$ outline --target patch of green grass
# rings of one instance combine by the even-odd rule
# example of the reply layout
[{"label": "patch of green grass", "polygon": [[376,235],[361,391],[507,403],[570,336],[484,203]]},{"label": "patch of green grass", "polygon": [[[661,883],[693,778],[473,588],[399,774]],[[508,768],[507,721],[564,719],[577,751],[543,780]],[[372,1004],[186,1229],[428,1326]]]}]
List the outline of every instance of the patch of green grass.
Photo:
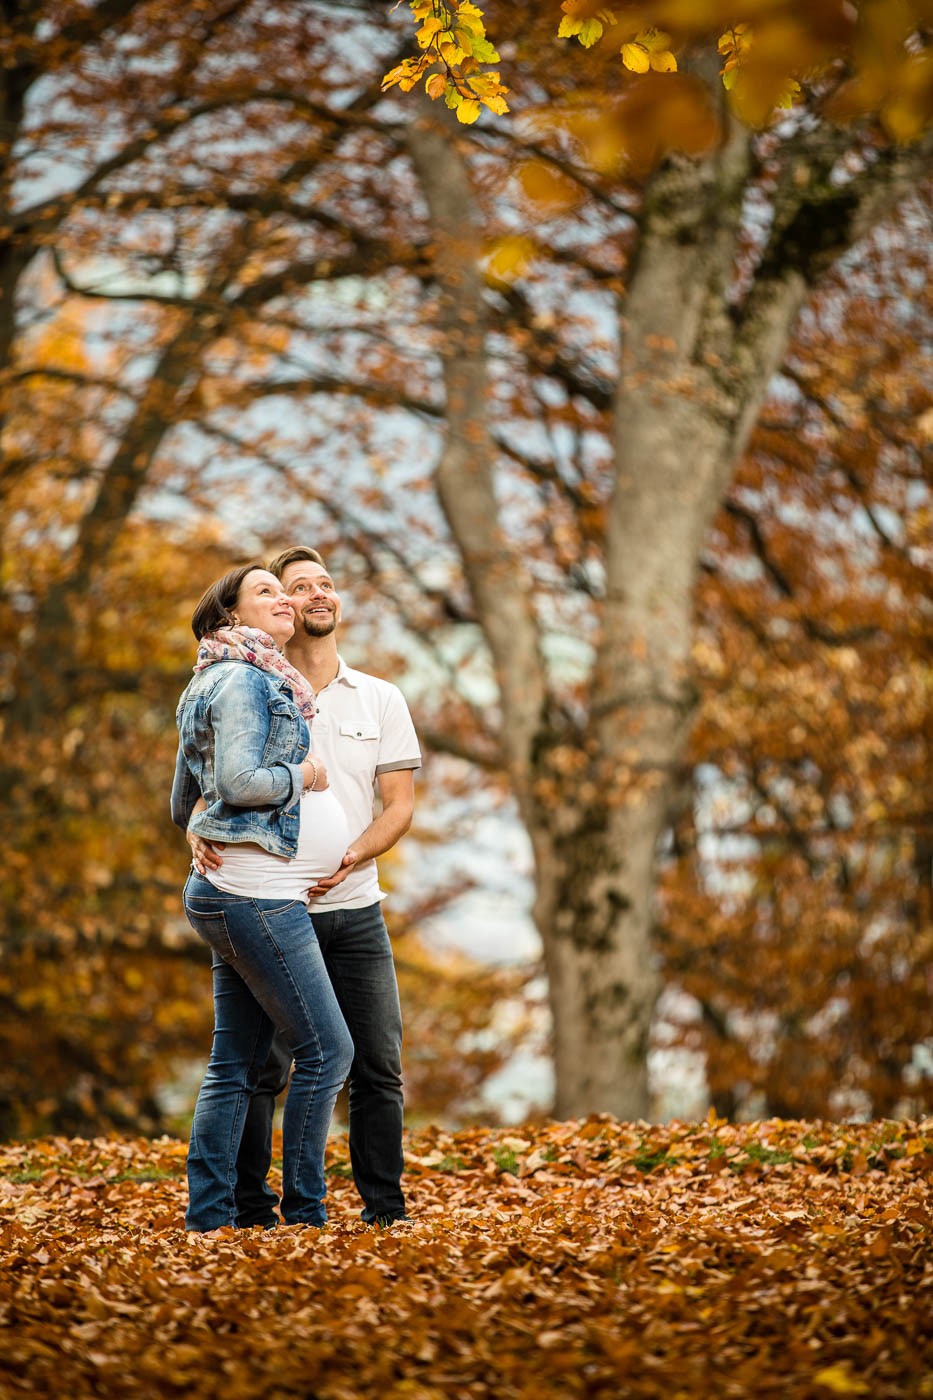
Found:
[{"label": "patch of green grass", "polygon": [[325,1168],[325,1174],[329,1176],[344,1179],[352,1179],[353,1174],[351,1164],[347,1161],[339,1161],[333,1163]]},{"label": "patch of green grass", "polygon": [[637,1170],[644,1174],[648,1174],[659,1167],[677,1166],[679,1159],[671,1155],[665,1150],[653,1152],[642,1146],[638,1151],[634,1160],[634,1164]]},{"label": "patch of green grass", "polygon": [[25,1168],[20,1171],[9,1173],[7,1179],[14,1184],[25,1184],[41,1180],[46,1173],[43,1169],[37,1168]]},{"label": "patch of green grass", "polygon": [[503,1173],[509,1173],[516,1174],[518,1169],[518,1160],[513,1150],[508,1148],[498,1147],[493,1149],[493,1156],[499,1171]]},{"label": "patch of green grass", "polygon": [[144,1182],[152,1182],[170,1180],[178,1180],[182,1174],[182,1170],[168,1170],[156,1167],[151,1167],[136,1171],[127,1171],[121,1172],[111,1179],[114,1182],[123,1182],[130,1181],[139,1183]]},{"label": "patch of green grass", "polygon": [[431,1169],[441,1172],[458,1172],[466,1169],[467,1164],[461,1156],[447,1154]]},{"label": "patch of green grass", "polygon": [[[745,1146],[745,1161],[753,1161],[769,1165],[784,1164],[794,1160],[792,1152],[785,1149],[772,1149],[762,1144],[753,1142]],[[741,1161],[736,1165],[742,1165]]]},{"label": "patch of green grass", "polygon": [[[894,1122],[886,1122],[882,1127],[880,1133],[873,1138],[866,1148],[868,1162],[870,1167],[884,1167],[888,1160],[903,1158],[906,1154],[903,1142],[897,1140],[898,1136],[899,1125]],[[929,1148],[929,1143],[925,1140],[925,1146]]]}]

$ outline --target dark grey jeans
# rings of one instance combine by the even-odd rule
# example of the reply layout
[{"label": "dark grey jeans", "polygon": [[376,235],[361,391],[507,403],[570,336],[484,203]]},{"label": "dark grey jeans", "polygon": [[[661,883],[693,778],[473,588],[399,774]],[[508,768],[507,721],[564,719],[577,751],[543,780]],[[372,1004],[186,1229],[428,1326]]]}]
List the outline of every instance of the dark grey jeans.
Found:
[{"label": "dark grey jeans", "polygon": [[[312,913],[312,919],[324,964],[355,1048],[349,1079],[349,1145],[354,1180],[363,1202],[362,1219],[388,1221],[405,1217],[405,1202],[401,1186],[403,1106],[401,1067],[402,1026],[396,975],[389,937],[379,903],[364,908]],[[237,1223],[242,1227],[275,1224],[278,1199],[265,1179],[270,1165],[274,1100],[287,1083],[292,1058],[285,1037],[278,1033],[250,1100],[236,1164]]]}]

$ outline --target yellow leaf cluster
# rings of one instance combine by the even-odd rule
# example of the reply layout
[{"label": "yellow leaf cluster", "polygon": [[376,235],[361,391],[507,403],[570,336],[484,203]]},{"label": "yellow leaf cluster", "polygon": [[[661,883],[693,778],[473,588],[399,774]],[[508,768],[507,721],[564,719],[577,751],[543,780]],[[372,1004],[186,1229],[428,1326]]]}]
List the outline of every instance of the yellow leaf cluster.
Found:
[{"label": "yellow leaf cluster", "polygon": [[601,39],[607,26],[614,26],[617,21],[613,11],[605,8],[599,9],[593,16],[574,13],[580,8],[573,0],[566,0],[562,7],[567,12],[559,24],[558,37],[576,37],[584,48],[589,48]]},{"label": "yellow leaf cluster", "polygon": [[723,81],[723,85],[727,91],[733,88],[741,64],[747,56],[752,41],[747,23],[740,23],[722,33],[718,41],[718,50],[725,60],[724,66],[720,71]]},{"label": "yellow leaf cluster", "polygon": [[[650,26],[635,30],[633,25],[620,49],[624,65],[628,70],[638,74],[650,72],[677,72],[677,60],[671,49],[671,36],[659,28]],[[608,8],[599,8],[593,14],[591,4],[581,4],[579,0],[563,0],[562,8],[565,12],[558,29],[558,38],[576,38],[583,47],[590,48],[606,35],[607,39],[612,37],[610,31],[618,28],[619,22],[614,11]]]},{"label": "yellow leaf cluster", "polygon": [[484,71],[484,66],[499,61],[499,55],[486,36],[482,11],[468,0],[410,0],[410,8],[419,25],[415,37],[421,53],[418,58],[407,58],[387,73],[382,84],[383,92],[396,85],[404,92],[410,91],[425,77],[425,91],[432,101],[443,97],[447,107],[455,112],[459,123],[470,124],[476,121],[483,107],[500,116],[508,111],[506,96],[508,89],[503,85],[498,71]]},{"label": "yellow leaf cluster", "polygon": [[640,74],[652,71],[663,73],[678,71],[676,58],[670,48],[671,39],[670,35],[656,28],[649,28],[639,32],[634,39],[621,45],[621,52],[624,66],[631,71]]},{"label": "yellow leaf cluster", "polygon": [[748,23],[738,23],[724,32],[719,38],[717,48],[725,61],[720,71],[724,87],[729,94],[733,108],[742,119],[752,125],[765,125],[775,109],[790,109],[801,96],[802,90],[791,70],[800,71],[818,57],[809,50],[800,31],[792,25],[773,25],[757,40]]}]

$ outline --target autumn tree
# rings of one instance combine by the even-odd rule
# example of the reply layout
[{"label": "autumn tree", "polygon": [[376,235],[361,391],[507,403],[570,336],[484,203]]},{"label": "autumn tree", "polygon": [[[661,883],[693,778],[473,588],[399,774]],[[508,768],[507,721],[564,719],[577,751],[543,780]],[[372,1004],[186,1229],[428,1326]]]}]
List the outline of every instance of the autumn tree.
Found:
[{"label": "autumn tree", "polygon": [[[856,17],[835,6],[764,6],[752,66],[762,85],[757,99],[745,69],[725,92],[705,33],[684,19],[683,7],[658,5],[658,19],[677,11],[686,71],[625,80],[613,51],[559,73],[528,73],[535,114],[518,130],[533,134],[540,151],[525,169],[525,186],[553,210],[581,204],[582,192],[569,188],[574,160],[626,179],[630,214],[618,300],[618,376],[610,389],[611,457],[598,478],[576,460],[567,474],[558,450],[531,464],[532,476],[547,476],[555,498],[575,506],[571,531],[578,598],[590,594],[586,682],[574,692],[561,684],[546,656],[547,606],[524,540],[516,543],[495,477],[502,455],[485,411],[494,390],[486,345],[494,323],[480,270],[485,232],[473,172],[453,128],[421,107],[407,137],[434,235],[447,420],[437,488],[495,669],[501,706],[498,739],[536,855],[536,916],[545,949],[554,1018],[558,1113],[600,1108],[638,1117],[647,1107],[646,1048],[659,983],[650,947],[654,854],[679,785],[696,695],[691,663],[695,587],[709,526],[735,472],[802,307],[834,261],[879,221],[924,166],[929,144],[896,147],[891,136],[920,137],[928,99],[926,33],[918,12],[864,5]],[[805,105],[782,122],[756,133],[783,92],[791,52],[796,70],[811,70]],[[522,55],[521,17],[488,7],[491,27]],[[567,249],[526,238],[520,260],[549,266]],[[505,295],[523,299],[533,284],[513,259]],[[585,511],[602,508],[592,568]],[[914,115],[901,125],[890,115],[899,102]],[[564,385],[568,403],[583,390],[571,380]],[[518,106],[520,66],[516,57],[514,108]],[[574,0],[565,11],[594,13]]]},{"label": "autumn tree", "polygon": [[[890,101],[909,95],[922,29],[882,30],[888,78],[871,99],[845,85],[880,68],[853,60],[878,7],[863,6],[854,44],[843,11],[786,5],[797,59],[819,66],[800,106],[779,122],[729,108],[716,38],[684,26],[670,38],[678,72],[629,73],[615,51],[553,40],[554,14],[534,5],[488,6],[488,30],[510,57],[511,115],[465,127],[427,96],[380,91],[412,41],[404,12],[307,1],[273,13],[245,0],[216,0],[189,12],[152,0],[95,6],[15,5],[6,21],[8,120],[5,406],[5,621],[17,642],[7,679],[4,748],[42,758],[7,770],[17,796],[7,815],[19,873],[6,893],[14,935],[34,959],[62,933],[55,900],[41,900],[31,813],[44,813],[44,840],[63,837],[92,784],[106,871],[107,752],[133,753],[127,733],[154,732],[169,686],[183,683],[182,623],[180,597],[206,582],[232,538],[252,548],[310,532],[340,565],[382,640],[394,614],[435,683],[421,715],[430,742],[508,778],[536,857],[536,904],[553,1005],[559,1114],[604,1108],[634,1118],[647,1112],[646,1047],[659,984],[650,944],[655,849],[688,770],[684,751],[697,696],[692,660],[695,586],[709,525],[737,468],[800,309],[838,255],[878,224],[915,177],[924,147],[891,145]],[[123,939],[118,919],[132,893],[145,936],[166,915],[149,897],[142,835],[128,885],[94,883],[94,861],[69,870],[74,906],[87,912],[87,937]],[[103,666],[100,628],[112,581],[157,516],[176,518],[181,562],[157,570],[164,611],[147,616],[138,567],[111,622]],[[70,360],[36,341],[38,326],[61,317],[93,330]],[[155,808],[162,769],[153,746],[146,773],[119,768],[124,812],[139,781]],[[126,665],[121,731],[97,726],[102,695]],[[759,24],[757,56],[738,90],[764,61],[771,93],[779,68]],[[173,859],[167,833],[155,857],[166,878]],[[68,158],[52,184],[46,151]],[[128,623],[140,647],[125,664]]]},{"label": "autumn tree", "polygon": [[[0,1122],[5,1133],[161,1124],[157,1091],[187,1057],[203,1057],[209,1029],[209,987],[178,917],[178,889],[184,861],[166,816],[165,796],[175,743],[171,715],[192,661],[186,618],[199,591],[236,557],[280,543],[287,514],[273,500],[308,496],[306,480],[264,453],[262,432],[249,428],[249,443],[272,481],[263,518],[244,529],[241,516],[257,486],[231,465],[243,453],[236,427],[256,387],[296,338],[288,300],[313,282],[323,285],[405,260],[405,250],[372,234],[328,261],[342,239],[341,219],[303,199],[302,184],[321,162],[331,176],[365,112],[379,99],[378,71],[342,115],[343,131],[316,115],[314,46],[322,35],[311,5],[280,22],[237,0],[180,12],[173,5],[124,3],[10,6],[4,21],[5,126],[3,297],[3,625],[13,643],[3,661],[4,937],[0,986],[4,1027]],[[456,1040],[489,1018],[462,969],[449,982],[445,1024]],[[438,971],[411,937],[405,963],[406,982],[418,989]],[[495,1066],[502,1050],[471,1057],[470,1089],[477,1064]],[[203,473],[209,443],[220,492]],[[264,130],[267,138],[259,158],[250,143]]]},{"label": "autumn tree", "polygon": [[914,198],[894,225],[867,241],[822,283],[797,331],[755,433],[712,528],[701,563],[695,662],[702,698],[687,757],[694,775],[693,801],[683,806],[663,859],[660,942],[665,961],[665,985],[693,993],[683,1007],[682,1036],[702,1052],[715,1105],[722,1114],[795,1117],[922,1114],[933,1087],[922,1060],[933,1029],[928,988],[931,947],[928,658],[931,617],[928,596],[929,485],[924,468],[931,435],[924,340],[931,310],[928,275],[929,202]]}]

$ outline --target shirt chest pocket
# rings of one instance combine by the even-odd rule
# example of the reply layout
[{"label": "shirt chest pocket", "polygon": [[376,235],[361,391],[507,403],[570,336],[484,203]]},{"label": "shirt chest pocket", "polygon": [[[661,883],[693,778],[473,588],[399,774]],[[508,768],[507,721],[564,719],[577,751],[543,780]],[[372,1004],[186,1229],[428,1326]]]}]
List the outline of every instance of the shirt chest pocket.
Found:
[{"label": "shirt chest pocket", "polygon": [[341,761],[355,771],[375,768],[377,761],[380,729],[377,723],[363,721],[343,721],[339,728]]}]

